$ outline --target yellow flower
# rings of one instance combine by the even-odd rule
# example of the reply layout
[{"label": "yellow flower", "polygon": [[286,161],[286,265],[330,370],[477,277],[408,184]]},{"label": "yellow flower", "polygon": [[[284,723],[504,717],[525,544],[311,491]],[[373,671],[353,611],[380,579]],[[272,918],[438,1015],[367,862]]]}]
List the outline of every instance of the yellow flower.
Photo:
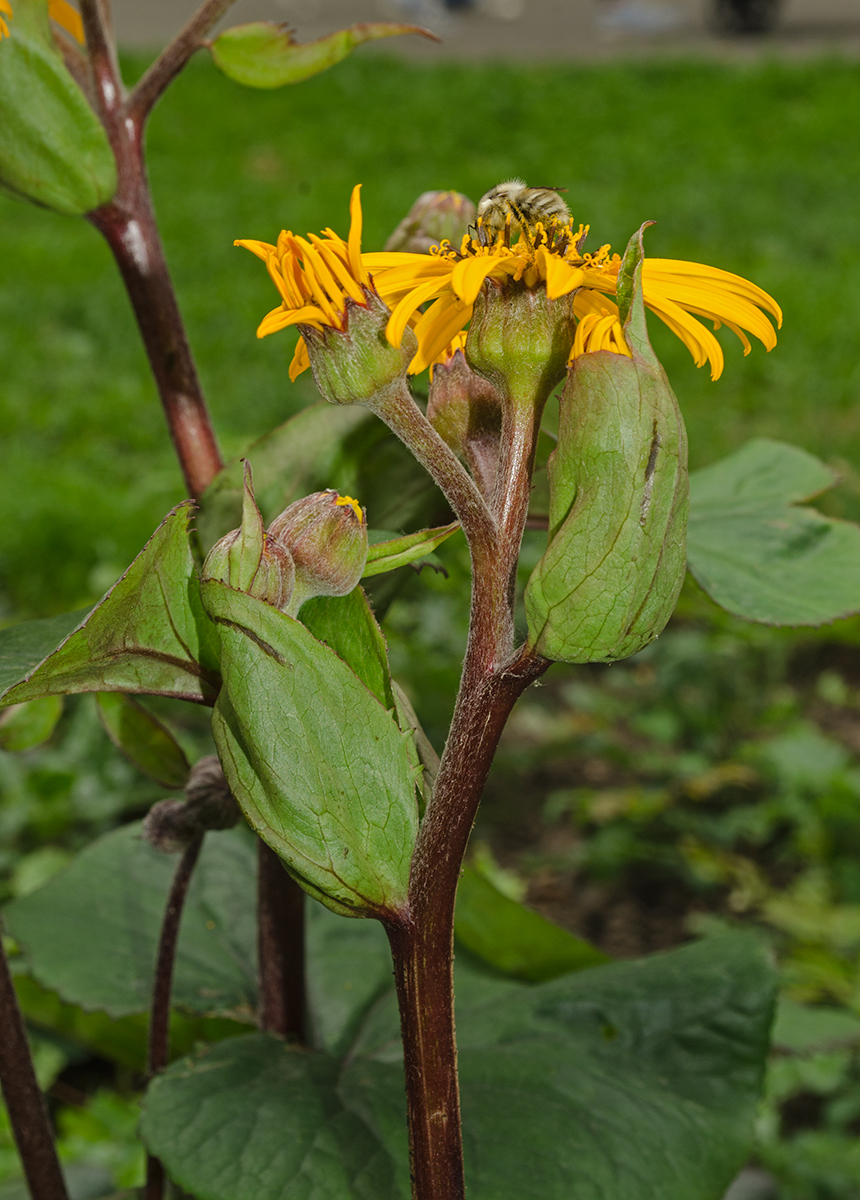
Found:
[{"label": "yellow flower", "polygon": [[[81,17],[75,8],[65,0],[49,0],[49,16],[76,39],[79,43],[84,44],[85,38]],[[0,14],[6,14],[9,18],[13,17],[13,11],[10,0],[0,0]],[[0,15],[0,39],[10,36],[10,30],[2,15]]]},{"label": "yellow flower", "polygon": [[[428,254],[393,252],[361,253],[360,184],[352,191],[350,235],[347,243],[328,228],[322,238],[309,235],[307,240],[282,231],[277,245],[247,240],[236,241],[263,259],[282,297],[282,304],[267,315],[257,331],[259,337],[294,324],[344,329],[346,298],[364,304],[370,283],[392,312],[386,331],[389,342],[398,347],[407,326],[413,328],[419,348],[409,367],[413,375],[452,355],[462,343],[479,292],[486,280],[520,283],[529,288],[544,286],[550,301],[574,292],[573,309],[578,323],[570,358],[603,349],[629,355],[614,297],[622,258],[606,245],[592,254],[582,251],[590,227],[554,219],[547,228],[540,221],[522,231],[517,243],[510,245],[510,224],[492,241],[478,219],[475,236],[465,235],[458,250],[445,241]],[[716,329],[723,323],[741,339],[745,354],[750,352],[749,332],[771,350],[777,342],[768,312],[781,324],[781,309],[766,292],[739,276],[709,266],[677,260],[645,258],[642,270],[644,302],[684,342],[699,367],[709,361],[713,380],[720,376],[725,360],[718,340],[697,318],[712,320]],[[310,364],[301,340],[289,370],[292,380]]]},{"label": "yellow flower", "polygon": [[[234,244],[248,249],[264,262],[281,296],[282,304],[267,314],[256,332],[259,338],[295,324],[307,325],[320,330],[326,328],[345,329],[347,298],[365,306],[371,279],[362,261],[361,248],[362,215],[360,201],[360,185],[355,185],[350,203],[351,223],[348,241],[344,241],[332,229],[325,229],[322,238],[309,233],[307,239],[296,236],[291,231],[281,231],[276,245],[249,239],[236,240]],[[310,365],[304,341],[300,338],[289,372],[292,381]]]}]

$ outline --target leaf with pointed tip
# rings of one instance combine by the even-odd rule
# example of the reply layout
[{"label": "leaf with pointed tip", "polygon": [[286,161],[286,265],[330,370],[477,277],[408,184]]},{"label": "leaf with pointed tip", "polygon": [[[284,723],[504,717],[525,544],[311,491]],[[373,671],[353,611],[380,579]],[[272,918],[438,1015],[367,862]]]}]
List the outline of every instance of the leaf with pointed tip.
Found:
[{"label": "leaf with pointed tip", "polygon": [[168,729],[152,714],[136,701],[120,693],[99,693],[97,697],[97,705],[100,719],[112,742],[137,768],[167,788],[183,788],[188,779],[190,768],[184,752]]},{"label": "leaf with pointed tip", "polygon": [[[458,961],[455,975],[467,1193],[476,1200],[708,1200],[721,1196],[749,1152],[767,1048],[774,987],[773,969],[753,938],[733,936],[705,941],[650,958],[604,966],[538,985],[505,982],[477,973]],[[403,1074],[395,997],[391,989],[369,1006],[342,1063],[329,1054],[310,1054],[261,1033],[235,1038],[176,1063],[150,1085],[144,1105],[141,1134],[178,1184],[202,1200],[273,1200],[306,1193],[312,1178],[314,1200],[406,1200],[410,1194]]]},{"label": "leaf with pointed tip", "polygon": [[860,525],[833,519],[802,504],[832,487],[839,477],[822,462],[798,447],[765,438],[753,440],[728,457],[692,474],[687,556],[689,569],[699,584],[716,603],[739,617],[771,625],[820,625],[860,611]]},{"label": "leaf with pointed tip", "polygon": [[419,26],[389,22],[377,22],[357,24],[306,44],[295,43],[288,28],[271,22],[259,21],[240,25],[227,29],[212,42],[209,48],[215,63],[231,80],[249,87],[270,89],[300,82],[337,64],[363,42],[407,34],[417,34],[437,40],[433,34]]},{"label": "leaf with pointed tip", "polygon": [[189,544],[188,525],[194,506],[188,501],[171,512],[121,578],[75,630],[37,667],[0,697],[0,707],[48,695],[111,691],[142,694],[161,694],[212,705],[217,695],[219,680],[213,630],[200,601],[198,580]]},{"label": "leaf with pointed tip", "polygon": [[279,855],[302,887],[335,911],[354,916],[385,916],[405,906],[412,851],[417,837],[416,770],[411,731],[402,732],[391,715],[345,662],[297,621],[274,608],[213,580],[202,586],[203,602],[220,631],[223,684],[213,715],[213,733],[228,783],[250,824]]},{"label": "leaf with pointed tip", "polygon": [[18,752],[33,748],[45,742],[51,735],[63,711],[63,697],[51,696],[11,706],[0,713],[0,749],[12,752]]},{"label": "leaf with pointed tip", "polygon": [[506,896],[472,866],[467,866],[463,871],[458,888],[455,931],[459,942],[486,963],[506,974],[531,982],[541,982],[571,972],[609,962],[608,957],[588,943]]},{"label": "leaf with pointed tip", "polygon": [[367,563],[363,575],[366,578],[404,566],[425,558],[459,529],[459,522],[454,522],[446,526],[418,531],[388,540],[373,542],[369,545]]},{"label": "leaf with pointed tip", "polygon": [[326,644],[346,663],[386,709],[394,709],[394,702],[385,639],[371,609],[366,596],[359,586],[343,597],[315,597],[301,607],[299,618],[317,640]]}]

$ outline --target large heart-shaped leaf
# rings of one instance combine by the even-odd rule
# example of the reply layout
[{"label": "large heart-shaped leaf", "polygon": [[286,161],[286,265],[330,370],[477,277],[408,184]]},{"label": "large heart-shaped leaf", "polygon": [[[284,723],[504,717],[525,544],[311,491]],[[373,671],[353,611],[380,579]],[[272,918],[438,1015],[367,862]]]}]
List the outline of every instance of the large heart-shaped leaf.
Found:
[{"label": "large heart-shaped leaf", "polygon": [[[188,525],[194,505],[187,501],[169,514],[135,560],[104,598],[45,660],[0,697],[1,706],[49,695],[109,691],[167,695],[212,705],[219,687],[218,662],[213,639],[214,630],[201,605],[196,571],[189,544]],[[27,646],[25,630],[19,654],[23,659]]]},{"label": "large heart-shaped leaf", "polygon": [[[159,852],[142,840],[139,823],[116,829],[93,843],[43,887],[11,903],[4,911],[6,926],[21,948],[29,972],[39,983],[87,1011],[103,1011],[114,1017],[146,1012],[150,1006],[158,939],[168,891],[178,859]],[[225,1015],[252,1022],[256,999],[255,920],[255,857],[252,839],[238,832],[207,835],[191,884],[182,920],[173,993],[176,1006],[201,1015]]]},{"label": "large heart-shaped leaf", "polygon": [[346,663],[386,709],[395,708],[385,639],[362,589],[358,587],[344,597],[315,597],[302,606],[299,619],[309,629],[316,639],[326,644]]},{"label": "large heart-shaped leaf", "polygon": [[72,631],[79,627],[91,609],[83,609],[53,617],[24,622],[0,630],[0,695],[30,675],[38,665],[46,659]]},{"label": "large heart-shaped leaf", "polygon": [[302,81],[337,64],[359,45],[367,41],[413,33],[436,39],[434,35],[419,26],[388,22],[377,22],[358,24],[305,44],[295,42],[290,31],[284,26],[265,21],[259,21],[228,28],[213,41],[210,48],[214,62],[228,77],[245,86],[267,89],[276,88]]},{"label": "large heart-shaped leaf", "polygon": [[220,629],[223,685],[213,715],[213,732],[228,783],[250,824],[279,855],[302,886],[328,906],[347,915],[383,915],[400,911],[406,902],[411,856],[417,834],[416,765],[411,731],[401,731],[393,717],[342,659],[298,622],[278,610],[213,580],[203,584],[203,602]]},{"label": "large heart-shaped leaf", "polygon": [[860,525],[830,518],[801,504],[833,486],[838,477],[824,463],[797,447],[768,439],[754,439],[725,459],[692,474],[687,550],[689,569],[703,589],[724,609],[748,620],[775,625],[818,625],[860,611]]},{"label": "large heart-shaped leaf", "polygon": [[[459,966],[457,980],[461,1083],[468,1189],[474,1200],[665,1200],[718,1200],[748,1153],[772,1010],[773,974],[759,946],[745,937],[729,937],[682,948],[669,954],[589,970],[536,986],[500,982]],[[236,1038],[177,1063],[149,1088],[142,1124],[143,1138],[180,1186],[204,1200],[278,1200],[285,1195],[326,1200],[407,1200],[409,1191],[402,1067],[399,1057],[396,1005],[391,991],[372,1005],[345,1060],[298,1050],[261,1034]]]}]

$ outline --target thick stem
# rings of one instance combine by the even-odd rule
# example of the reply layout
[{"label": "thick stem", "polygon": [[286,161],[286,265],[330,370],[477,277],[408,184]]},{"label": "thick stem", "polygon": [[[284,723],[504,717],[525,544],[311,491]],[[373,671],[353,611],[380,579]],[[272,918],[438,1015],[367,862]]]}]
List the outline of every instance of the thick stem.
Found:
[{"label": "thick stem", "polygon": [[169,45],[165,48],[136,85],[129,99],[127,108],[130,116],[141,125],[145,122],[155,103],[173,80],[178,76],[194,53],[202,46],[204,37],[234,2],[234,0],[206,0]]},{"label": "thick stem", "polygon": [[[204,840],[201,833],[183,852],[174,875],[165,910],[160,934],[150,1015],[147,1069],[150,1078],[166,1068],[169,1061],[169,1031],[172,985],[181,918],[191,878]],[[161,1200],[164,1189],[164,1173],[160,1161],[149,1155],[147,1163],[146,1200]]]},{"label": "thick stem", "polygon": [[307,1022],[304,920],[305,893],[286,871],[276,853],[261,840],[258,844],[258,951],[259,973],[259,1027],[304,1044],[307,1040]]},{"label": "thick stem", "polygon": [[68,1200],[66,1186],[57,1156],[48,1112],[36,1078],[25,1029],[5,951],[0,943],[0,1013],[2,1017],[2,1030],[0,1034],[0,1086],[32,1200]]},{"label": "thick stem", "polygon": [[452,975],[454,914],[457,885],[469,838],[486,778],[508,715],[520,693],[550,665],[546,660],[530,657],[519,660],[506,670],[478,681],[474,676],[485,656],[476,651],[464,670],[464,680],[433,798],[421,828],[410,882],[410,921],[388,929],[400,1007],[409,1120],[410,1151],[414,1200],[463,1200],[464,1189]]}]

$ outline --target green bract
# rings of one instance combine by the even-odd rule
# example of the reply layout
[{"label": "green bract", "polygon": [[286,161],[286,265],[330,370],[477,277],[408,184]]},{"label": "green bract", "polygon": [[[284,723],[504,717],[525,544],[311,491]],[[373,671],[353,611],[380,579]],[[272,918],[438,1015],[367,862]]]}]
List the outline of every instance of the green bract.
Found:
[{"label": "green bract", "polygon": [[47,0],[16,0],[14,20],[10,23],[11,37],[0,42],[0,185],[19,196],[63,214],[80,216],[106,203],[113,196],[117,186],[116,165],[104,129],[66,67],[51,35]]},{"label": "green bract", "polygon": [[676,399],[648,340],[641,286],[642,230],[629,243],[619,278],[619,296],[625,336],[633,357],[602,351],[577,357],[561,400],[558,447],[547,464],[550,488],[549,545],[528,582],[525,599],[531,643],[544,657],[567,662],[612,661],[632,655],[658,635],[672,613],[685,573],[685,536],[688,506],[687,440]]},{"label": "green bract", "polygon": [[296,621],[268,605],[217,582],[203,583],[203,597],[208,613],[220,626],[223,685],[213,713],[213,734],[230,788],[252,827],[278,853],[301,886],[336,912],[353,916],[393,915],[405,905],[411,857],[417,833],[416,766],[410,731],[401,731],[393,718],[346,663]]}]

